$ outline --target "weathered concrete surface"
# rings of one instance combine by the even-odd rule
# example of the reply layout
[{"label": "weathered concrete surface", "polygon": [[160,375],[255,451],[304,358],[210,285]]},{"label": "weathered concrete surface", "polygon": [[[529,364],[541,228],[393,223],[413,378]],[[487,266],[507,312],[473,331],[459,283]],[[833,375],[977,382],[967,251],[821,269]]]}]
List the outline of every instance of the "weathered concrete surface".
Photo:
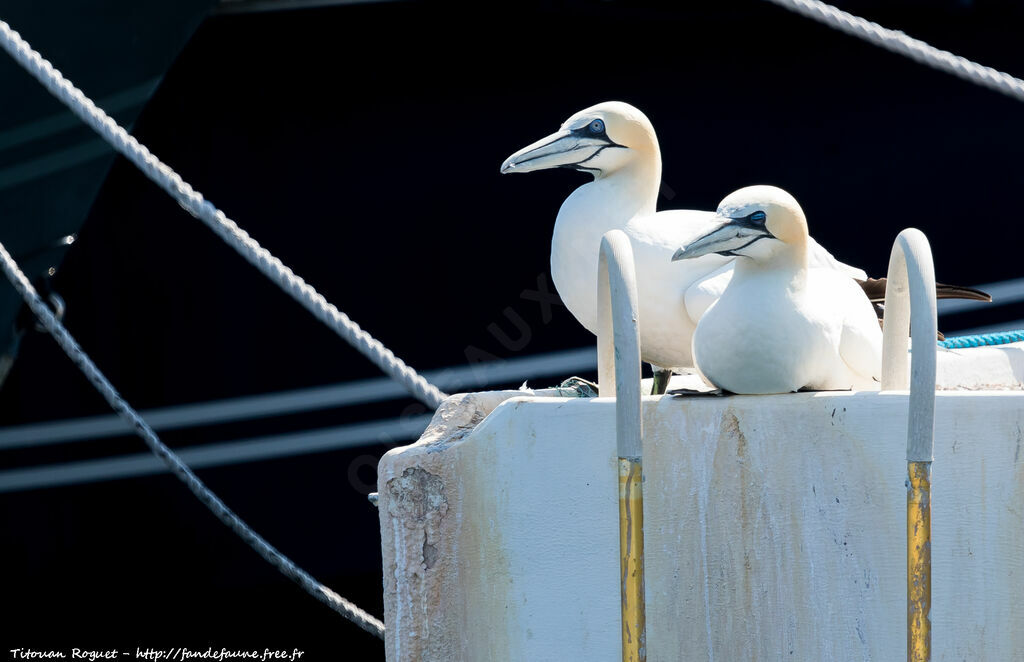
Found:
[{"label": "weathered concrete surface", "polygon": [[[905,656],[905,479],[906,394],[806,393],[777,396],[645,398],[645,532],[649,661],[700,660],[897,660]],[[613,400],[522,397],[511,393],[460,395],[448,401],[420,443],[390,452],[381,462],[379,478],[388,660],[618,660],[619,651],[616,475]],[[1024,660],[1024,462],[1020,451],[1024,413],[1024,392],[939,392],[933,477],[933,637],[935,660]]]},{"label": "weathered concrete surface", "polygon": [[1024,343],[1015,343],[1006,345],[974,348],[946,350],[940,349],[937,358],[937,389],[942,390],[1017,390],[1024,389]]},{"label": "weathered concrete surface", "polygon": [[[617,458],[591,452],[592,438],[614,428],[614,409],[603,406],[600,416],[584,420],[558,417],[561,427],[514,414],[527,401],[540,401],[556,410],[579,399],[523,398],[517,391],[452,396],[443,405],[418,443],[389,452],[381,461],[378,482],[383,554],[385,611],[388,628],[386,647],[388,660],[501,660],[550,659],[551,640],[564,639],[564,628],[593,635],[591,644],[566,641],[566,650],[588,655],[558,659],[594,659],[607,648],[606,640],[619,642],[618,595],[591,589],[587,595],[573,596],[580,585],[597,587],[616,582],[618,564],[616,548],[594,549],[593,536],[618,538],[617,519],[600,519],[606,508],[617,509]],[[493,428],[489,419],[478,425],[496,405],[508,399],[509,416]],[[555,453],[549,447],[552,439],[559,439]],[[520,442],[508,444],[510,432]],[[604,603],[599,609],[590,596]]]}]

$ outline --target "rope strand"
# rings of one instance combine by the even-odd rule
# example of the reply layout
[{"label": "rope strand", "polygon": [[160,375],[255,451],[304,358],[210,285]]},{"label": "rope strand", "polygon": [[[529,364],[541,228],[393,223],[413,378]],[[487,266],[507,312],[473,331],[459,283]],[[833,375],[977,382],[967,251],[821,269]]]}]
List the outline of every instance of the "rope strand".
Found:
[{"label": "rope strand", "polygon": [[1016,330],[994,333],[951,337],[937,343],[939,346],[948,349],[959,349],[986,346],[995,346],[1020,342],[1024,340],[1024,330]]},{"label": "rope strand", "polygon": [[267,561],[313,596],[368,632],[380,638],[384,638],[384,626],[382,622],[314,579],[255,532],[199,479],[177,455],[163,443],[141,416],[126,402],[45,304],[4,246],[0,242],[0,268],[47,331],[115,411],[127,422],[146,444],[209,510]]},{"label": "rope strand", "polygon": [[332,304],[218,209],[99,108],[23,39],[5,21],[0,21],[0,46],[78,117],[93,129],[117,151],[139,168],[145,175],[169,194],[190,214],[203,222],[255,267],[388,375],[400,383],[418,399],[435,409],[448,396],[431,384]]},{"label": "rope strand", "polygon": [[905,56],[918,62],[1012,97],[1024,102],[1024,81],[1004,72],[982,65],[909,36],[901,31],[885,28],[875,23],[848,13],[818,0],[767,0],[774,4],[815,20],[830,27],[859,38],[885,49]]}]

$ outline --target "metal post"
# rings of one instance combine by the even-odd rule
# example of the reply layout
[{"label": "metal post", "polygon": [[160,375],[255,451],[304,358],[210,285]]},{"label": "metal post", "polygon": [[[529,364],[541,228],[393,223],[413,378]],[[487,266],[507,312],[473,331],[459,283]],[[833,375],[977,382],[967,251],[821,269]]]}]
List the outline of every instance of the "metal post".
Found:
[{"label": "metal post", "polygon": [[931,597],[931,575],[930,462],[908,462],[909,479],[907,498],[907,662],[928,662],[931,658],[931,623],[930,619]]},{"label": "metal post", "polygon": [[[910,386],[907,453],[907,662],[927,662],[931,660],[931,522],[930,513],[931,467],[933,456],[936,356],[936,311],[934,269],[929,245],[924,234],[915,229],[906,229],[898,235],[890,257],[885,303],[882,390],[902,390]],[[906,344],[908,326],[914,350],[909,371]]]},{"label": "metal post", "polygon": [[643,662],[646,658],[646,628],[644,569],[642,471],[642,460],[619,457],[619,479],[620,575],[621,579],[622,649],[624,662]]},{"label": "metal post", "polygon": [[598,378],[600,396],[616,396],[616,426],[619,484],[620,573],[622,656],[623,662],[646,662],[646,636],[643,527],[642,415],[640,385],[641,370],[638,328],[637,297],[633,256],[629,239],[622,231],[612,230],[602,237],[599,261],[598,313],[599,317],[598,352]]}]

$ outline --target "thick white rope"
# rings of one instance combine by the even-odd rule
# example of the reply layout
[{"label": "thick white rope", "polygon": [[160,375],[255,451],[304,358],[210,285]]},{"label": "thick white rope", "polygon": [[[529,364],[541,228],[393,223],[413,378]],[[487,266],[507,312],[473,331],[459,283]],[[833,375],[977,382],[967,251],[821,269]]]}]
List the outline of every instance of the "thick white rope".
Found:
[{"label": "thick white rope", "polygon": [[296,582],[309,593],[363,629],[380,638],[384,638],[384,624],[374,617],[320,583],[282,554],[254,531],[214,494],[205,485],[178,456],[163,443],[152,429],[121,396],[44,303],[4,246],[0,243],[0,267],[46,330],[50,333],[72,361],[77,366],[117,413],[128,422],[149,447],[213,514],[254,549],[262,557],[288,577]]},{"label": "thick white rope", "polygon": [[1024,102],[1024,81],[1008,74],[934,47],[923,41],[910,37],[901,31],[885,28],[875,23],[853,15],[818,0],[767,0],[772,3],[818,21],[843,32],[863,39],[871,43],[919,62],[1015,98]]},{"label": "thick white rope", "polygon": [[236,251],[361,353],[427,405],[435,409],[446,396],[338,309],[255,240],[156,157],[70,82],[4,21],[0,21],[0,46],[75,114],[177,201],[184,209],[207,225]]}]

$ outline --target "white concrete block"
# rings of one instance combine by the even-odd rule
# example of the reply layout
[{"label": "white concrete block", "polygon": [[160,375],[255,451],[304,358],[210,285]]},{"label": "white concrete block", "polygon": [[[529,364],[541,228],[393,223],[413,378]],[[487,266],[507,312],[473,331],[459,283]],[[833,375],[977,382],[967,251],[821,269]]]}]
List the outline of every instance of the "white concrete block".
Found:
[{"label": "white concrete block", "polygon": [[[905,657],[906,393],[802,393],[777,396],[644,398],[645,523],[648,660],[704,660],[896,660]],[[613,400],[537,397],[502,391],[449,398],[419,443],[391,451],[381,461],[379,482],[388,660],[619,660],[618,523]],[[1024,411],[1024,391],[938,393],[933,481],[933,643],[936,660],[1024,660],[1024,464],[1020,452]]]}]

